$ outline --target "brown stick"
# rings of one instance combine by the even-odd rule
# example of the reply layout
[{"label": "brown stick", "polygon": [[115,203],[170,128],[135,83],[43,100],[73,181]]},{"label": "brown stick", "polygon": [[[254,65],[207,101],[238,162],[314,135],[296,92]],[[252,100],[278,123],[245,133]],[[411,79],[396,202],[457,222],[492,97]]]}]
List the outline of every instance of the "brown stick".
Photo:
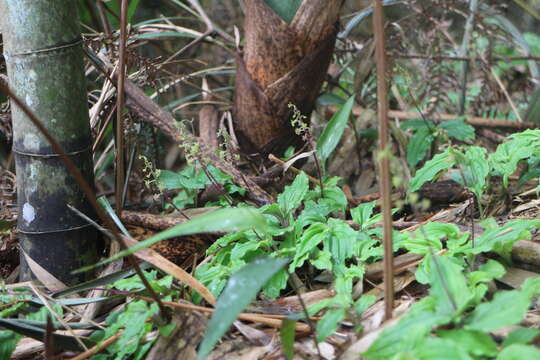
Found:
[{"label": "brown stick", "polygon": [[[531,128],[536,128],[540,127],[540,124],[529,122],[516,122],[507,120],[499,119],[481,118],[483,117],[469,116],[465,115],[464,121],[474,126],[485,127],[489,127],[506,128],[519,130],[523,130]],[[423,118],[421,114],[416,112],[410,112],[393,110],[388,110],[388,116],[390,117],[406,120],[411,119]],[[444,113],[428,116],[427,118],[435,120],[451,120],[459,118],[461,117],[459,115],[447,114]],[[353,114],[358,116],[366,110],[358,105],[353,108]],[[336,112],[340,109],[335,106],[331,106],[330,109],[332,112]]]},{"label": "brown stick", "polygon": [[[218,114],[216,105],[209,103],[205,103],[201,108],[199,112],[199,135],[203,143],[206,143],[210,150],[214,151],[218,149],[218,137],[217,135],[219,123]],[[203,92],[203,101],[212,101],[213,98],[210,92],[207,80],[204,77],[202,86]]]},{"label": "brown stick", "polygon": [[96,354],[110,345],[115,342],[119,339],[122,333],[122,331],[120,331],[108,338],[102,342],[92,347],[86,351],[81,353],[76,356],[69,359],[70,360],[83,360],[88,358]]},{"label": "brown stick", "polygon": [[[238,315],[238,319],[243,320],[254,322],[258,322],[272,327],[279,328],[282,326],[282,320],[288,317],[285,315],[264,314],[246,313],[241,313]],[[163,301],[164,305],[175,308],[178,308],[188,310],[193,310],[208,313],[213,313],[215,309],[190,304],[176,303],[178,302]],[[296,323],[296,331],[304,333],[308,333],[310,329],[308,325],[303,323]],[[151,298],[143,296],[135,296],[149,302],[155,301]],[[318,318],[312,317],[311,320],[318,320]]]},{"label": "brown stick", "polygon": [[391,196],[390,171],[390,155],[388,121],[388,105],[386,71],[386,56],[384,30],[384,12],[382,4],[382,0],[375,0],[374,9],[374,23],[373,21],[376,49],[375,55],[377,66],[377,82],[378,104],[379,130],[379,154],[380,158],[379,173],[379,179],[382,199],[383,227],[384,261],[384,288],[385,310],[385,319],[389,321],[392,317],[394,298],[393,248],[392,243],[392,216],[391,211],[392,207]]},{"label": "brown stick", "polygon": [[125,90],[124,92],[126,73],[126,50],[127,36],[126,32],[127,14],[127,0],[121,0],[120,28],[119,61],[117,80],[117,95],[116,140],[116,172],[115,193],[116,211],[118,216],[120,216],[123,208],[123,191],[125,178],[124,173],[124,133],[123,112],[125,100]]}]

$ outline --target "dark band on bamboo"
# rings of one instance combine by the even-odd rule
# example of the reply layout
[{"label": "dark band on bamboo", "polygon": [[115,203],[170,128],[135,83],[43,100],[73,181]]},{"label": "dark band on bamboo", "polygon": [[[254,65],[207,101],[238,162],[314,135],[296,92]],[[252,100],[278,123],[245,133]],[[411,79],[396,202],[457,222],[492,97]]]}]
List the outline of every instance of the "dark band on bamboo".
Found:
[{"label": "dark band on bamboo", "polygon": [[[55,153],[47,154],[33,153],[21,151],[14,148],[13,147],[12,152],[17,154],[20,155],[31,157],[42,158],[50,158],[61,157],[62,155]],[[89,146],[85,148],[80,150],[70,152],[66,152],[67,157],[68,156],[74,156],[83,153],[91,151],[91,146]]]},{"label": "dark band on bamboo", "polygon": [[49,52],[53,52],[59,50],[67,49],[81,45],[83,41],[82,37],[79,37],[71,41],[58,44],[53,46],[37,49],[10,54],[4,49],[4,56],[6,60],[11,57],[25,56],[32,55],[37,55]]}]

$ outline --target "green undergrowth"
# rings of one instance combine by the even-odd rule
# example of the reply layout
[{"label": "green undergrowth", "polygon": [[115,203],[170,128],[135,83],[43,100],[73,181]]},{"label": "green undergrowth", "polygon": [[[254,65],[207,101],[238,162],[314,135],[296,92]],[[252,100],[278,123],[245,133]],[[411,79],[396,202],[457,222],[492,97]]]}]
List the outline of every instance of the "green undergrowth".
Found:
[{"label": "green undergrowth", "polygon": [[[229,234],[216,241],[206,254],[212,258],[196,270],[196,275],[215,295],[219,295],[230,275],[241,269],[256,258],[265,257],[291,259],[288,267],[281,270],[262,287],[263,297],[276,298],[286,287],[292,273],[303,274],[311,268],[316,272],[324,271],[332,275],[332,285],[337,295],[314,305],[310,310],[311,315],[326,310],[317,325],[317,337],[320,342],[337,330],[339,323],[345,319],[355,322],[356,328],[360,331],[359,314],[376,299],[370,296],[354,298],[352,287],[354,282],[363,280],[366,265],[382,259],[381,228],[372,226],[380,220],[380,215],[373,213],[374,203],[363,204],[349,211],[358,231],[343,219],[346,214],[346,198],[336,185],[337,179],[330,179],[324,185],[322,198],[319,187],[309,189],[307,176],[300,174],[290,186],[286,187],[276,203],[257,210],[267,219],[268,226],[266,234],[248,230]],[[522,305],[519,309],[508,307],[509,314],[505,315],[500,312],[501,318],[485,325],[477,324],[482,316],[502,305],[499,299],[504,291],[491,300],[492,294],[487,293],[487,283],[504,275],[504,264],[510,263],[510,252],[515,241],[531,238],[531,231],[540,227],[540,221],[518,219],[499,225],[492,219],[487,219],[481,223],[485,231],[474,239],[469,232],[461,232],[456,224],[428,223],[412,233],[394,232],[394,249],[420,254],[425,256],[416,273],[417,281],[430,287],[429,296],[413,308],[413,315],[422,310],[427,319],[414,341],[410,340],[397,341],[393,337],[382,336],[365,356],[375,359],[390,359],[389,354],[400,353],[404,356],[413,349],[422,349],[419,344],[429,349],[434,335],[438,335],[443,343],[449,343],[453,336],[462,336],[473,328],[481,339],[489,338],[489,331],[521,321],[530,303],[531,297],[540,293],[540,282],[531,279],[521,289],[504,296],[510,301],[515,297],[522,298]],[[492,259],[482,264],[476,264],[477,254],[496,253],[499,260]],[[408,333],[401,323],[393,330],[400,334]],[[443,337],[438,331],[438,327],[448,328]],[[387,350],[386,341],[392,342],[392,350]],[[493,353],[487,351],[481,354],[490,357]],[[445,254],[433,255],[444,248]],[[490,343],[497,348],[493,339]]]},{"label": "green undergrowth", "polygon": [[[350,209],[337,177],[324,179],[322,187],[310,185],[308,177],[303,171],[278,195],[275,203],[256,209],[242,201],[243,190],[232,184],[230,177],[209,166],[189,166],[180,172],[154,171],[153,179],[160,189],[181,189],[170,205],[178,209],[197,205],[196,194],[206,186],[220,184],[223,196],[213,204],[221,208],[159,233],[133,247],[99,263],[104,264],[165,239],[194,233],[228,231],[207,250],[207,259],[196,268],[195,275],[219,300],[199,352],[199,359],[204,359],[242,311],[256,298],[271,299],[297,292],[299,285],[311,290],[322,286],[334,289],[335,295],[309,307],[307,314],[321,316],[316,325],[316,341],[322,341],[340,329],[342,321],[350,322],[357,333],[362,334],[361,314],[379,299],[353,291],[354,284],[363,281],[367,265],[381,260],[383,256],[381,218],[373,201]],[[454,224],[430,222],[411,232],[393,232],[394,253],[414,253],[424,256],[415,273],[417,281],[430,290],[392,327],[388,327],[362,356],[369,359],[493,359],[536,358],[539,351],[530,344],[540,331],[517,326],[505,339],[494,338],[493,331],[520,323],[540,290],[540,278],[527,279],[518,290],[494,291],[490,284],[505,275],[505,267],[511,264],[511,248],[516,241],[532,238],[530,234],[540,228],[540,220],[514,219],[501,224],[492,218],[483,218],[480,223],[483,231],[474,237]],[[61,307],[105,300],[120,296],[131,298],[121,310],[109,314],[102,329],[97,329],[90,337],[77,340],[66,335],[55,334],[55,343],[63,349],[81,350],[79,340],[91,347],[120,332],[120,339],[92,359],[143,358],[159,334],[169,335],[175,325],[161,323],[157,317],[158,307],[133,295],[145,295],[141,279],[126,272],[108,278],[94,280],[75,291],[106,286],[112,290],[100,299],[70,299],[65,292],[48,299],[59,316],[66,311]],[[513,135],[492,154],[477,146],[451,146],[427,162],[416,173],[410,184],[411,193],[444,172],[468,188],[475,196],[480,209],[493,178],[500,177],[504,188],[509,188],[509,178],[521,167],[520,184],[537,177],[540,132],[536,129]],[[22,335],[43,339],[48,314],[56,327],[60,327],[54,315],[31,293],[4,289],[0,293],[0,325],[7,329],[0,332],[0,359],[7,359]],[[189,299],[197,304],[202,298],[194,291],[182,291],[172,278],[147,269],[145,274],[156,292],[165,300]],[[306,314],[290,314],[281,332],[284,353],[291,355],[294,341],[294,323],[305,318]],[[321,276],[326,283],[312,286]],[[335,147],[336,141],[329,142],[327,146]],[[91,326],[77,322],[75,326]],[[34,324],[24,321],[38,319]]]}]

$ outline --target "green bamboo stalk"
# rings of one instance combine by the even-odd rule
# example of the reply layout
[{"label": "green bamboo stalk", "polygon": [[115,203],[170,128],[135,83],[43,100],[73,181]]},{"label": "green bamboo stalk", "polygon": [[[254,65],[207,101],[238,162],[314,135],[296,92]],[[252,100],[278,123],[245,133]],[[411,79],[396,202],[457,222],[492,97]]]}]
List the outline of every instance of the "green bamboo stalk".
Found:
[{"label": "green bamboo stalk", "polygon": [[[89,123],[82,46],[76,2],[69,0],[0,0],[0,20],[3,32],[4,48],[10,87],[19,98],[23,100],[78,166],[89,183],[93,184],[93,170],[91,152],[91,137]],[[21,281],[36,278],[24,254],[61,281],[70,284],[86,279],[89,274],[72,275],[71,270],[97,262],[97,233],[89,224],[68,208],[67,203],[93,218],[95,214],[87,199],[64,164],[45,138],[18,107],[12,106],[13,130],[13,150],[16,161],[18,200],[18,235],[21,251]]]}]

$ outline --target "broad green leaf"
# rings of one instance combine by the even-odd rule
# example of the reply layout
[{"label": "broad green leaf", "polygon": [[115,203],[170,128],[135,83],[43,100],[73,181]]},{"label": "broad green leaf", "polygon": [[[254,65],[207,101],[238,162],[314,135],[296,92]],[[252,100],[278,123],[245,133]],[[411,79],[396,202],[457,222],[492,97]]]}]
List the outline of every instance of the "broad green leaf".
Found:
[{"label": "broad green leaf", "polygon": [[[152,270],[148,271],[143,271],[144,276],[148,282],[155,292],[162,295],[170,293],[173,279],[172,275],[168,275],[158,278],[156,270]],[[132,276],[132,277],[121,279],[115,282],[109,288],[115,288],[122,291],[128,291],[132,292],[146,289],[144,284],[139,276]]]},{"label": "broad green leaf", "polygon": [[[319,204],[328,206],[333,211],[337,211],[342,212],[346,210],[347,204],[347,199],[345,195],[341,189],[336,186],[326,186],[323,190],[324,197],[318,200]],[[312,194],[316,193],[320,194],[320,187],[317,186]]]},{"label": "broad green leaf", "polygon": [[483,356],[492,357],[498,354],[497,344],[489,334],[477,331],[472,331],[460,329],[453,330],[441,330],[437,332],[437,335],[444,339],[452,340],[455,344],[463,349],[467,352],[477,356]]},{"label": "broad green leaf", "polygon": [[282,319],[282,325],[280,331],[280,335],[283,352],[287,360],[293,360],[294,354],[294,349],[295,331],[296,321],[289,319]]},{"label": "broad green leaf", "polygon": [[263,288],[263,292],[268,298],[273,299],[277,298],[280,294],[281,290],[285,289],[287,285],[289,274],[283,269],[272,276],[272,278],[267,282]]},{"label": "broad green leaf", "polygon": [[423,184],[434,179],[441,171],[449,169],[453,166],[455,161],[453,156],[451,156],[448,148],[445,152],[435,155],[432,160],[427,161],[423,167],[419,169],[414,177],[411,181],[409,185],[409,192],[414,192],[421,188]]},{"label": "broad green leaf", "polygon": [[439,126],[447,131],[449,137],[455,138],[460,141],[470,140],[474,140],[475,136],[475,131],[474,127],[466,123],[463,118],[457,118],[459,119],[454,119],[441,122]]},{"label": "broad green leaf", "polygon": [[445,324],[450,321],[450,317],[441,315],[436,313],[436,309],[438,305],[433,297],[427,297],[412,306],[411,310],[401,318],[397,325],[386,329],[379,335],[377,339],[362,356],[367,359],[372,360],[384,360],[393,359],[393,356],[401,352],[410,351],[417,348],[419,344],[423,343],[431,332],[433,327]]},{"label": "broad green leaf", "polygon": [[377,301],[377,299],[375,295],[371,295],[367,294],[362,296],[355,302],[354,309],[356,313],[360,315]]},{"label": "broad green leaf", "polygon": [[353,256],[357,237],[357,232],[350,227],[345,221],[340,219],[330,218],[327,223],[328,228],[327,233],[323,241],[324,243],[324,249],[330,253],[334,262],[334,266],[333,270],[339,272],[341,267],[345,267],[345,260]]},{"label": "broad green leaf", "polygon": [[402,241],[401,245],[411,252],[424,255],[434,251],[438,251],[442,249],[442,244],[441,240],[445,238],[448,239],[453,239],[459,237],[459,228],[454,224],[430,222],[424,225]]},{"label": "broad green leaf", "polygon": [[303,172],[299,173],[291,185],[285,187],[284,191],[277,198],[277,202],[284,216],[288,216],[292,212],[298,208],[306,195],[309,189],[309,181],[307,175]]},{"label": "broad green leaf", "polygon": [[333,208],[329,204],[325,203],[318,203],[312,200],[304,201],[304,208],[296,220],[296,223],[300,225],[303,228],[316,222],[325,222],[328,215],[332,212]]},{"label": "broad green leaf", "polygon": [[352,277],[344,275],[336,278],[335,283],[335,290],[338,295],[343,295],[347,297],[347,301],[343,305],[348,305],[351,301],[352,300],[351,296],[352,290],[352,283],[353,277]]},{"label": "broad green leaf", "polygon": [[351,114],[354,102],[354,96],[351,96],[339,111],[335,113],[332,118],[326,126],[323,132],[317,142],[317,155],[323,165],[339,143],[348,121]]},{"label": "broad green leaf", "polygon": [[411,352],[416,356],[412,359],[431,360],[472,360],[473,358],[467,354],[461,345],[449,340],[439,338],[429,337],[419,344],[418,348],[415,349]]},{"label": "broad green leaf", "polygon": [[490,164],[497,173],[503,176],[503,183],[504,187],[508,187],[508,179],[517,169],[517,165],[521,160],[529,158],[533,155],[535,148],[530,140],[524,137],[515,137],[513,139],[498,146],[495,152],[491,154],[488,159]]},{"label": "broad green leaf", "polygon": [[26,303],[21,301],[17,302],[17,299],[13,299],[13,301],[6,301],[6,303],[14,303],[14,305],[3,308],[0,312],[0,318],[14,317],[16,315],[26,310],[27,310],[28,307]]},{"label": "broad green leaf", "polygon": [[0,360],[7,360],[11,359],[11,355],[15,349],[17,344],[21,338],[21,336],[11,331],[5,330],[0,330]]},{"label": "broad green leaf", "polygon": [[503,342],[503,347],[507,347],[514,344],[527,344],[533,341],[536,337],[540,335],[540,329],[534,328],[527,328],[519,327],[514,330],[509,334]]},{"label": "broad green leaf", "polygon": [[475,247],[469,250],[472,254],[477,254],[485,252],[494,251],[507,259],[510,259],[510,253],[515,242],[522,240],[530,239],[532,230],[540,228],[540,220],[517,219],[506,222],[503,226],[487,226],[482,235],[475,239]]},{"label": "broad green leaf", "polygon": [[487,149],[475,146],[469,146],[463,155],[459,151],[453,150],[452,151],[459,166],[461,166],[462,171],[456,171],[454,174],[453,179],[464,186],[470,189],[476,195],[477,199],[481,198],[485,188],[486,180],[488,176],[490,168],[488,162],[485,157],[486,151]]},{"label": "broad green leaf", "polygon": [[530,180],[535,179],[540,182],[540,168],[536,168],[538,169],[530,169],[520,177],[518,184],[518,187],[522,186],[524,184]]},{"label": "broad green leaf", "polygon": [[445,315],[454,315],[463,312],[474,295],[467,285],[467,281],[463,273],[463,268],[453,262],[451,258],[443,255],[439,256],[431,256],[429,253],[422,264],[426,269],[429,279],[430,288],[429,293],[437,302],[437,313]]},{"label": "broad green leaf", "polygon": [[510,346],[503,349],[497,357],[497,360],[511,360],[540,359],[540,351],[537,347],[530,345],[514,344]]},{"label": "broad green leaf", "polygon": [[204,360],[212,350],[214,346],[228,329],[242,310],[246,308],[255,297],[264,284],[276,273],[286,265],[289,260],[285,259],[264,258],[256,260],[244,267],[230,278],[226,287],[217,301],[214,313],[208,324],[207,330],[198,352],[197,359]]},{"label": "broad green leaf", "polygon": [[373,211],[376,205],[376,201],[371,202],[362,204],[351,210],[351,216],[353,221],[360,225],[360,229],[364,229],[380,220],[377,215],[375,221],[369,219],[372,217]]},{"label": "broad green leaf", "polygon": [[298,267],[302,266],[307,257],[308,253],[314,249],[328,236],[328,232],[326,224],[322,223],[314,223],[307,228],[304,232],[299,240],[294,259],[292,263],[291,263],[288,271],[293,272],[297,266]]},{"label": "broad green leaf", "polygon": [[501,291],[496,293],[492,301],[478,305],[466,320],[465,329],[485,332],[489,332],[507,326],[517,324],[522,320],[526,313],[530,304],[531,296],[523,291],[514,290],[512,291]]},{"label": "broad green leaf", "polygon": [[416,233],[421,233],[428,237],[432,237],[440,239],[446,238],[447,239],[455,239],[460,237],[460,230],[458,226],[451,223],[446,223],[430,222],[422,226],[421,230],[417,230]]},{"label": "broad green leaf", "polygon": [[123,360],[139,352],[142,345],[144,337],[152,330],[153,324],[147,321],[160,310],[156,303],[150,304],[141,300],[136,300],[127,304],[125,310],[120,313],[112,313],[108,316],[106,321],[108,326],[103,334],[103,338],[108,338],[114,335],[121,329],[123,330],[118,340],[106,348],[108,352],[113,355],[115,360]]},{"label": "broad green leaf", "polygon": [[325,180],[322,194],[323,196],[321,198],[321,190],[319,186],[317,186],[312,190],[308,191],[308,193],[305,198],[305,201],[313,200],[320,205],[328,206],[330,213],[335,211],[340,212],[344,212],[348,204],[347,198],[341,188],[337,184],[341,178],[337,177],[333,177]]},{"label": "broad green leaf", "polygon": [[434,139],[430,131],[424,128],[415,132],[411,138],[408,144],[407,149],[407,162],[410,168],[414,169],[419,162],[424,159],[427,153],[431,146]]},{"label": "broad green leaf", "polygon": [[259,241],[256,242],[252,241],[249,241],[241,243],[237,243],[233,248],[230,255],[232,261],[236,260],[240,260],[243,259],[246,254],[249,253],[256,251],[261,246],[261,242]]},{"label": "broad green leaf", "polygon": [[[26,319],[28,320],[41,321],[47,321],[48,318],[52,318],[54,324],[55,323],[57,322],[56,317],[52,315],[52,312],[47,307],[43,306],[41,306],[38,311],[33,312],[26,315]],[[62,316],[63,312],[63,310],[62,306],[56,303],[51,303],[50,306],[52,309],[52,311],[57,313],[57,315]]]},{"label": "broad green leaf", "polygon": [[529,129],[522,132],[513,134],[509,137],[513,140],[522,140],[527,141],[532,145],[536,146],[540,145],[540,130],[538,129]]},{"label": "broad green leaf", "polygon": [[318,255],[310,260],[310,264],[314,266],[316,268],[320,270],[332,270],[332,255],[327,251],[320,251]]},{"label": "broad green leaf", "polygon": [[507,272],[503,265],[493,259],[489,259],[486,263],[480,266],[479,270],[469,273],[467,277],[470,284],[474,286],[482,282],[488,282],[494,279],[497,279],[503,276]]},{"label": "broad green leaf", "polygon": [[[205,172],[201,170],[197,170],[195,166],[191,165],[186,167],[181,172],[174,172],[167,170],[160,170],[157,180],[160,183],[167,189],[187,189],[185,190],[203,189],[206,185],[212,183]],[[216,180],[218,183],[228,178],[221,179],[219,171],[217,173],[215,168],[209,166],[208,170]]]},{"label": "broad green leaf", "polygon": [[287,23],[290,24],[294,17],[302,2],[302,0],[264,0],[265,3],[282,19]]},{"label": "broad green leaf", "polygon": [[344,308],[339,308],[337,309],[332,309],[327,311],[323,316],[317,323],[317,342],[322,342],[327,337],[335,332],[340,321],[344,319],[346,311]]},{"label": "broad green leaf", "polygon": [[92,266],[77,270],[78,272],[87,270],[102,265],[151,246],[159,241],[175,237],[198,233],[213,232],[218,232],[239,231],[247,229],[254,229],[262,235],[266,233],[267,224],[265,218],[254,209],[246,207],[244,208],[231,208],[219,209],[192,219],[186,222],[172,227],[149,238],[98,263]]},{"label": "broad green leaf", "polygon": [[540,278],[538,277],[529,277],[531,278],[527,278],[521,286],[521,291],[525,292],[528,296],[532,298],[532,297],[537,295],[540,294]]}]

